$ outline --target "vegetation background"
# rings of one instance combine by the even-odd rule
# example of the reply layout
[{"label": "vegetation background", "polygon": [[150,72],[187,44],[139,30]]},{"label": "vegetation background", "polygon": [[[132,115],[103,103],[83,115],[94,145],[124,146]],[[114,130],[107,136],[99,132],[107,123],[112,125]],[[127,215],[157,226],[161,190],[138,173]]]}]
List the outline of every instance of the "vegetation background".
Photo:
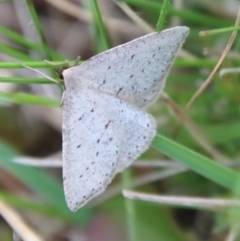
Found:
[{"label": "vegetation background", "polygon": [[[126,0],[122,1],[104,0],[15,0],[9,1],[0,1],[0,172],[0,241],[19,240],[30,241],[39,240],[56,241],[76,240],[101,241],[132,241],[159,240],[163,241],[232,240],[240,240],[238,233],[240,224],[239,209],[240,119],[240,90],[239,59],[240,37],[232,31],[239,29],[240,3],[233,0],[163,0]],[[59,105],[62,93],[61,87],[33,71],[23,67],[23,65],[39,69],[47,75],[58,79],[53,67],[44,61],[45,59],[58,63],[67,59],[72,63],[79,54],[83,61],[107,48],[121,44],[151,32],[179,25],[189,26],[190,32],[167,80],[165,94],[148,110],[156,117],[158,124],[158,134],[150,148],[135,165],[116,177],[105,193],[75,213],[71,213],[66,206],[62,187],[61,168],[57,167],[61,158],[61,109]],[[147,194],[154,194],[167,199],[157,199],[158,203],[124,198],[122,194],[123,188]],[[16,164],[14,160],[49,162],[55,168],[39,168]],[[189,106],[189,102],[198,90],[200,94]],[[207,30],[218,30],[202,34],[198,33]],[[229,72],[225,68],[234,68]],[[220,60],[219,67],[214,68]]]}]

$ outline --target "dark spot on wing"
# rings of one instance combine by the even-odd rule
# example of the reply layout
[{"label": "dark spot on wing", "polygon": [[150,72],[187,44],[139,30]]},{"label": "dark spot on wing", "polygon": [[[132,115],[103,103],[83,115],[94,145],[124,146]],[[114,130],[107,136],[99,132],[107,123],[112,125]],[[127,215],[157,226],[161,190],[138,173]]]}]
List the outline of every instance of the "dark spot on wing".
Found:
[{"label": "dark spot on wing", "polygon": [[116,94],[118,94],[122,91],[123,87],[121,87],[117,92]]},{"label": "dark spot on wing", "polygon": [[94,112],[94,108],[93,109],[92,107],[91,112]]},{"label": "dark spot on wing", "polygon": [[133,55],[132,54],[131,59],[133,59],[135,55]]},{"label": "dark spot on wing", "polygon": [[105,125],[105,129],[107,129],[110,123],[110,121]]},{"label": "dark spot on wing", "polygon": [[99,154],[99,152],[97,152],[96,155],[97,157]]},{"label": "dark spot on wing", "polygon": [[78,145],[77,148],[80,148],[81,146],[82,145]]},{"label": "dark spot on wing", "polygon": [[130,78],[131,78],[135,75],[131,75]]}]

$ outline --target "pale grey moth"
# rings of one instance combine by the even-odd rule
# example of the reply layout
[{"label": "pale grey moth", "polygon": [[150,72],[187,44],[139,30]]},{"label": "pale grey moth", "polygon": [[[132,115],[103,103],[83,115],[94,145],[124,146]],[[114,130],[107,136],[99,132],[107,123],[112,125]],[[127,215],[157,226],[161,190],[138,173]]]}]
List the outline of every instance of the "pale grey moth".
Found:
[{"label": "pale grey moth", "polygon": [[91,58],[79,66],[70,68],[63,71],[64,82],[66,88],[63,101],[63,182],[65,195],[68,207],[74,212],[93,198],[103,192],[116,174],[122,171],[147,150],[156,133],[156,124],[154,118],[141,109],[158,98],[165,84],[165,80],[173,61],[182,45],[189,31],[188,27],[175,27],[160,32],[152,33],[106,51]]}]

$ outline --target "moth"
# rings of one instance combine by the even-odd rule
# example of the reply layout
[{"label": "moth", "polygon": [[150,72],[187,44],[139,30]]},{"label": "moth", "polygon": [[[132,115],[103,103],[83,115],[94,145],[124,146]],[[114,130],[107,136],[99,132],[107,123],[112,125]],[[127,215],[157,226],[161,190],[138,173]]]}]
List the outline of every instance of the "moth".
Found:
[{"label": "moth", "polygon": [[84,205],[93,198],[102,193],[117,173],[121,172],[147,150],[156,133],[156,123],[153,117],[141,109],[148,105],[158,98],[164,87],[166,78],[171,66],[189,31],[188,27],[174,27],[161,32],[157,32],[141,37],[97,55],[89,59],[79,66],[68,68],[62,72],[66,89],[64,94],[63,105],[63,120],[62,124],[63,138],[63,182],[66,201],[70,210],[75,211]]}]

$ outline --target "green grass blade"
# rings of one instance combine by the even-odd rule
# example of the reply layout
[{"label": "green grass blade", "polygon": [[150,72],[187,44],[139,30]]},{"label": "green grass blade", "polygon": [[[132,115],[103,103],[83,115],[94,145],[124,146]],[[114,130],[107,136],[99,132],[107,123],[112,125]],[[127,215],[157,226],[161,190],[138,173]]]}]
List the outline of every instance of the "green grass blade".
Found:
[{"label": "green grass blade", "polygon": [[[195,12],[186,11],[182,9],[180,10],[174,8],[170,5],[168,10],[170,15],[176,16],[188,21],[192,23],[204,25],[214,28],[221,27],[227,27],[232,24],[232,22],[224,19],[217,19],[208,15],[204,14],[200,14]],[[162,10],[161,9],[162,5],[163,4],[152,1],[140,0],[121,0],[124,2],[136,7],[141,7],[141,8],[150,10],[154,12]]]},{"label": "green grass blade", "polygon": [[85,208],[81,209],[81,215],[74,213],[70,212],[67,207],[64,199],[63,188],[61,184],[41,169],[37,169],[30,167],[16,164],[11,161],[18,155],[15,151],[1,141],[0,142],[0,167],[6,171],[10,173],[17,178],[29,188],[43,197],[57,210],[62,214],[59,216],[65,216],[75,222],[86,222],[89,210]]},{"label": "green grass blade", "polygon": [[[50,64],[44,61],[34,61],[26,60],[23,62],[1,62],[0,65],[0,70],[1,68],[5,69],[20,68],[24,68],[24,66],[27,66],[33,68],[44,68],[53,69],[55,66],[58,67],[66,66],[66,62],[59,61],[55,61]],[[72,65],[76,62],[74,61],[70,61],[69,64]],[[80,63],[82,63],[81,60]]]},{"label": "green grass blade", "polygon": [[232,190],[238,179],[238,174],[230,169],[227,168],[220,164],[189,149],[164,137],[160,135],[157,135],[152,144],[157,150],[177,161],[181,162],[192,170],[199,174],[216,183],[231,190]]},{"label": "green grass blade", "polygon": [[162,3],[162,8],[161,8],[159,17],[156,27],[156,31],[160,31],[164,29],[163,28],[165,24],[166,19],[168,11],[168,7],[170,4],[169,0],[164,0],[163,5]]},{"label": "green grass blade", "polygon": [[5,54],[7,55],[23,61],[30,61],[31,59],[27,53],[25,53],[22,51],[12,47],[12,46],[7,45],[3,43],[0,43],[0,52]]},{"label": "green grass blade", "polygon": [[110,48],[110,45],[107,33],[102,19],[101,14],[99,9],[98,4],[96,0],[91,0],[92,6],[95,22],[96,22],[100,33],[101,39],[103,43],[103,49],[106,50]]},{"label": "green grass blade", "polygon": [[[0,33],[6,37],[19,44],[26,48],[31,49],[35,51],[43,53],[42,52],[42,46],[36,43],[32,42],[29,40],[28,40],[21,35],[1,25],[0,26]],[[60,59],[64,60],[64,56],[56,52],[47,46],[46,47],[49,53],[50,52],[54,59]]]},{"label": "green grass blade", "polygon": [[[0,75],[0,82],[7,83],[24,84],[57,84],[45,78],[33,78],[17,77],[1,77]],[[59,81],[60,83],[60,80]]]},{"label": "green grass blade", "polygon": [[25,0],[26,4],[27,7],[32,20],[32,21],[41,43],[42,49],[45,55],[48,60],[52,60],[52,58],[51,54],[46,46],[47,46],[47,44],[45,38],[43,34],[42,28],[36,12],[33,5],[32,0]]},{"label": "green grass blade", "polygon": [[23,93],[10,93],[0,92],[0,100],[6,102],[17,104],[21,104],[36,105],[54,106],[56,107],[60,105],[60,102],[57,100],[55,100],[48,98],[35,95]]}]

